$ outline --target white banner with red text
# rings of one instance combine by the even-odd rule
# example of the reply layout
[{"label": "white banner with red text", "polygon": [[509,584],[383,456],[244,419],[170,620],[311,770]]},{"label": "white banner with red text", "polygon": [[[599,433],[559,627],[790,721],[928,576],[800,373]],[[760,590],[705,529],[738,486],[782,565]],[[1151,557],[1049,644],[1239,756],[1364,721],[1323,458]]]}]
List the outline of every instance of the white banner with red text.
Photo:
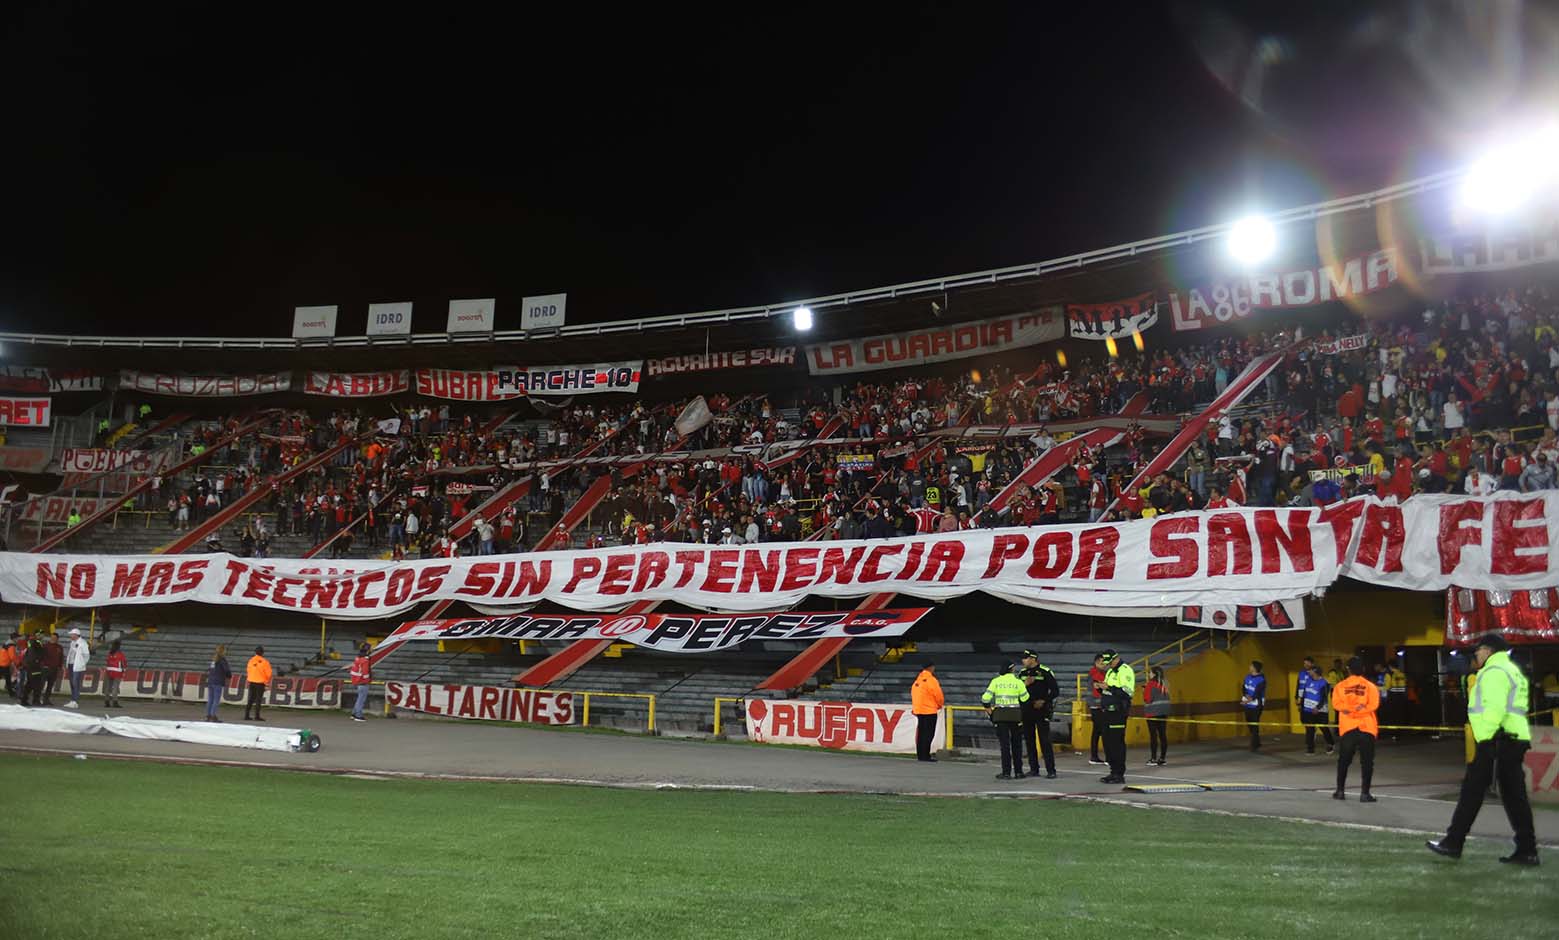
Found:
[{"label": "white banner with red text", "polygon": [[808,371],[814,375],[847,374],[906,367],[998,353],[1061,339],[1067,331],[1062,307],[1052,305],[1032,312],[967,323],[939,326],[917,331],[846,340],[806,347]]},{"label": "white banner with red text", "polygon": [[1317,353],[1327,355],[1336,355],[1342,353],[1366,348],[1369,341],[1369,334],[1358,334],[1350,336],[1342,337],[1336,339],[1316,342],[1314,348]]},{"label": "white banner with red text", "polygon": [[748,641],[809,641],[831,637],[897,637],[905,633],[931,610],[927,608],[809,613],[761,613],[740,615],[647,613],[599,616],[559,615],[520,615],[508,617],[408,621],[380,641],[376,648],[421,640],[492,639],[560,641],[609,639],[663,652],[702,653],[726,651]]},{"label": "white banner with red text", "polygon": [[368,373],[340,373],[313,371],[305,372],[304,394],[352,398],[375,397],[408,393],[410,389],[410,370],[388,370]]},{"label": "white banner with red text", "polygon": [[239,397],[290,391],[291,386],[291,372],[281,372],[246,375],[191,375],[152,373],[133,370],[120,370],[119,377],[119,389],[151,394],[186,397]]},{"label": "white banner with red text", "polygon": [[[841,702],[779,701],[753,698],[746,701],[744,712],[748,740],[763,743],[805,745],[825,748],[896,753],[915,753],[918,721],[909,706]],[[946,721],[940,715],[930,749],[934,751],[943,750],[946,740]]]},{"label": "white banner with red text", "polygon": [[0,397],[0,426],[9,427],[48,427],[51,419],[51,398],[17,397]]},{"label": "white banner with red text", "polygon": [[847,598],[890,592],[937,601],[978,591],[1021,602],[1044,600],[1099,606],[1159,607],[1204,604],[1260,604],[1312,595],[1345,576],[1374,584],[1422,591],[1457,586],[1502,590],[1543,587],[1559,582],[1559,492],[1472,497],[1420,494],[1403,505],[1369,496],[1317,508],[1242,508],[1181,513],[1131,522],[978,530],[892,539],[720,546],[668,543],[490,557],[322,565],[305,559],[248,559],[219,554],[166,557],[0,553],[0,597],[12,604],[82,607],[191,601],[305,611],[331,619],[373,618],[399,614],[424,601],[449,600],[520,609],[541,600],[584,611],[614,610],[631,601],[674,601],[706,610],[757,611],[792,606],[808,596]]},{"label": "white banner with red text", "polygon": [[1399,260],[1393,251],[1378,249],[1335,264],[1278,272],[1242,275],[1218,282],[1170,291],[1169,301],[1174,331],[1181,332],[1224,326],[1244,320],[1256,310],[1295,309],[1371,294],[1396,284],[1399,278]]},{"label": "white banner with red text", "polygon": [[390,707],[453,718],[560,725],[576,724],[576,714],[573,692],[446,684],[387,681],[384,686],[386,702]]}]

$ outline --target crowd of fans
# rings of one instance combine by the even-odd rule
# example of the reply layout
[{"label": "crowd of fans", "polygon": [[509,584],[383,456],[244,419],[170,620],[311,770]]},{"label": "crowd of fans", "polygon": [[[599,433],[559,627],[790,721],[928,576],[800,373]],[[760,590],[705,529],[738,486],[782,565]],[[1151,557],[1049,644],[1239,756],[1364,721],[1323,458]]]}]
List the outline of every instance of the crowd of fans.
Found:
[{"label": "crowd of fans", "polygon": [[[1286,332],[1223,337],[1189,347],[1066,360],[1037,349],[1020,365],[991,364],[959,373],[806,389],[782,403],[763,395],[707,398],[711,421],[683,436],[675,424],[689,402],[541,404],[542,418],[492,427],[476,414],[427,403],[328,413],[280,412],[181,480],[153,479],[140,508],[166,512],[170,529],[187,530],[257,486],[269,487],[255,505],[264,512],[207,545],[266,555],[274,535],[298,535],[344,556],[358,539],[378,552],[441,554],[519,551],[545,538],[551,546],[664,540],[735,544],[775,540],[874,537],[985,526],[1121,519],[1223,505],[1319,505],[1365,492],[1404,500],[1419,492],[1549,489],[1559,485],[1559,306],[1544,285],[1439,302],[1422,313],[1315,336]],[[1147,396],[1149,413],[1193,415],[1216,397],[1256,355],[1286,349],[1286,359],[1237,413],[1217,415],[1171,473],[1125,488],[1162,443],[1132,426],[1118,447],[1080,452],[1070,466],[1034,488],[1019,486],[998,513],[989,504],[1025,467],[1056,443],[1045,423],[1115,414],[1138,392]],[[565,512],[605,473],[611,484],[576,538],[556,529]],[[1036,425],[997,440],[927,439],[927,433],[959,425]],[[214,447],[239,421],[183,428],[181,446],[192,454]],[[483,519],[474,512],[488,496],[533,473],[528,496]],[[837,417],[829,438],[846,438],[766,462],[760,445],[813,440]],[[583,465],[565,459],[589,448],[594,455],[646,456],[641,464]],[[339,445],[339,454],[281,485],[273,477]],[[728,451],[711,459],[656,460],[658,452]]]}]

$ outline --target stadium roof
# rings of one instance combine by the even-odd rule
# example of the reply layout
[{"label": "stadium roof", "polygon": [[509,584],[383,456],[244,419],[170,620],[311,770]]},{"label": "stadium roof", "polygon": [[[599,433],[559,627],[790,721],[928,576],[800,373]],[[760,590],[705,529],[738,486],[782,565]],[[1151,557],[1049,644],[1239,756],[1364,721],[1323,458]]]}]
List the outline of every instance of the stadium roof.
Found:
[{"label": "stadium roof", "polygon": [[[1186,253],[1222,236],[1229,228],[1221,223],[1032,263],[769,304],[643,318],[572,324],[544,331],[509,330],[467,334],[423,333],[406,336],[352,336],[328,338],[79,336],[67,334],[0,333],[6,359],[41,365],[109,368],[121,365],[126,350],[135,350],[135,365],[188,369],[191,351],[201,350],[212,366],[240,361],[252,367],[358,369],[383,368],[387,356],[397,365],[472,367],[507,361],[530,364],[629,359],[713,350],[811,342],[904,329],[931,322],[936,315],[956,323],[1070,300],[1097,301],[1168,284],[1172,276],[1185,276],[1188,266],[1180,263]],[[1375,219],[1361,215],[1376,207],[1444,188],[1464,175],[1460,170],[1428,176],[1376,190],[1288,209],[1267,216],[1279,227],[1357,216],[1370,224],[1341,223],[1344,242],[1377,242]],[[816,330],[798,335],[790,326],[789,313],[804,304],[818,313]],[[689,335],[704,341],[695,349],[688,346]]]}]

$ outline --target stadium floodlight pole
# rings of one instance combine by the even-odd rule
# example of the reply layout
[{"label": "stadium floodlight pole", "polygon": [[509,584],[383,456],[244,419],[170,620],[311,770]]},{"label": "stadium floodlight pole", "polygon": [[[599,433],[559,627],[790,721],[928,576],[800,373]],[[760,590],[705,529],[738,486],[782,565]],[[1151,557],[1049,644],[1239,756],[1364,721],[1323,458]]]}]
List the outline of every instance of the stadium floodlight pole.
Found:
[{"label": "stadium floodlight pole", "polygon": [[[795,316],[798,306],[814,313],[868,302],[944,293],[954,289],[1075,272],[1090,266],[1189,246],[1229,236],[1230,223],[1220,223],[1036,262],[777,303],[623,320],[565,325],[547,331],[547,338],[568,338],[667,330]],[[538,339],[535,331],[504,330],[478,334],[416,333],[394,343],[382,335],[303,339],[268,337],[119,337],[52,334],[0,333],[0,343],[76,347],[271,349],[305,349],[508,342]],[[1385,203],[1406,199],[1455,185],[1469,173],[1464,167],[1365,192],[1268,213],[1263,217],[1275,227],[1369,209]]]}]

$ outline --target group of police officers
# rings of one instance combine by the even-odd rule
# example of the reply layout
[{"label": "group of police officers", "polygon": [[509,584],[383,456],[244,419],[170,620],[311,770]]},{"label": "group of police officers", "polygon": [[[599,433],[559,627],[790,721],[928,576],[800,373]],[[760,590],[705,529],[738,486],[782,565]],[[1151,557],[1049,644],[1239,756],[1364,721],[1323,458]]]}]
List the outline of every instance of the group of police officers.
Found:
[{"label": "group of police officers", "polygon": [[[1498,781],[1501,800],[1515,837],[1515,851],[1500,862],[1526,866],[1539,865],[1534,824],[1522,766],[1532,738],[1528,719],[1529,681],[1510,657],[1508,641],[1493,632],[1480,640],[1474,654],[1478,671],[1472,682],[1467,720],[1477,747],[1468,766],[1451,823],[1444,838],[1425,843],[1436,854],[1457,859],[1491,785]],[[1023,651],[1020,664],[1007,663],[982,694],[982,703],[997,733],[1003,767],[997,779],[1018,779],[1039,775],[1039,756],[1043,754],[1046,778],[1057,777],[1049,724],[1060,689],[1053,672],[1030,650]],[[1308,752],[1314,754],[1316,733],[1322,734],[1329,755],[1334,748],[1327,706],[1335,709],[1342,734],[1335,797],[1342,800],[1349,767],[1357,753],[1362,766],[1361,802],[1377,802],[1370,792],[1377,725],[1375,715],[1381,702],[1375,683],[1363,677],[1363,662],[1356,658],[1348,663],[1349,677],[1330,682],[1311,658],[1306,658],[1296,690]],[[1101,653],[1089,682],[1095,729],[1102,739],[1109,771],[1100,783],[1125,784],[1125,730],[1135,688],[1135,671],[1112,649]],[[1266,697],[1262,664],[1254,661],[1241,689],[1241,699],[1251,725],[1252,750],[1260,747],[1256,724]],[[1028,755],[1028,775],[1022,770],[1025,750]]]}]

